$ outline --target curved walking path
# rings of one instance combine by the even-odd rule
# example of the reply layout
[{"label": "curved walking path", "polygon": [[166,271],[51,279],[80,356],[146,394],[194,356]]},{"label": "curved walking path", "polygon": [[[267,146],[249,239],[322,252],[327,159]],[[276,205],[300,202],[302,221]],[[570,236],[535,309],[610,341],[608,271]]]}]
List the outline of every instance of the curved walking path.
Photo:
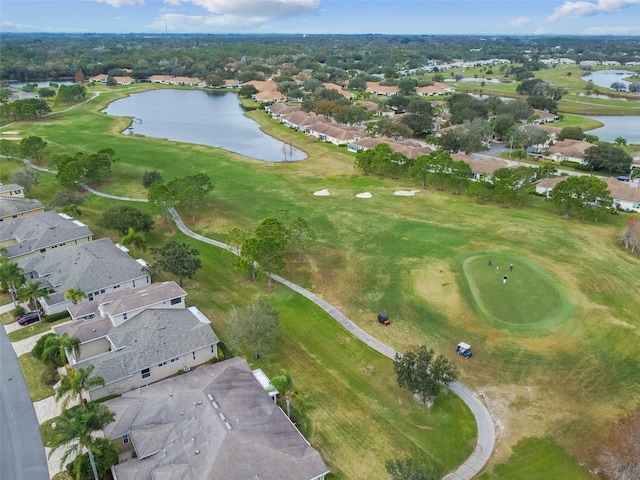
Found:
[{"label": "curved walking path", "polygon": [[[492,454],[496,441],[494,423],[489,411],[478,397],[469,389],[459,382],[454,382],[449,388],[469,407],[475,418],[478,430],[476,447],[470,456],[453,472],[445,476],[443,480],[471,480],[483,469]],[[397,352],[392,348],[370,335],[332,305],[312,292],[276,274],[271,277],[278,282],[305,297],[320,307],[357,338],[375,350],[393,360]],[[235,248],[223,242],[217,241],[196,233],[189,229],[173,207],[169,211],[178,229],[186,235],[192,238],[228,251],[236,255],[239,254]],[[123,197],[102,193],[85,184],[80,184],[83,188],[91,193],[102,197],[125,201],[148,202],[146,199]],[[53,170],[37,167],[25,159],[21,159],[27,166],[50,173],[58,173]]]},{"label": "curved walking path", "polygon": [[[493,451],[495,443],[495,430],[493,420],[488,410],[477,396],[469,389],[459,382],[455,382],[449,387],[469,408],[472,412],[476,421],[478,432],[477,444],[471,455],[453,472],[444,477],[444,480],[471,480],[482,470],[488,461]],[[348,318],[334,306],[310,291],[278,275],[272,274],[272,279],[278,282],[305,297],[320,307],[357,338],[375,350],[393,360],[397,352],[392,348],[370,335]],[[179,230],[187,236],[237,254],[236,249],[222,242],[207,238],[190,230],[173,207],[170,212]]]}]

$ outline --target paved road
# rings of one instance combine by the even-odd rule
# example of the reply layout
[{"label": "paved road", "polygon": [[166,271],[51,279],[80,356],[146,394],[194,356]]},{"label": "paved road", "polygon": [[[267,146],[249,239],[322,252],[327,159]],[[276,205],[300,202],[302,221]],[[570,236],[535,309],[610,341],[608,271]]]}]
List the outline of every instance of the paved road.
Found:
[{"label": "paved road", "polygon": [[27,388],[14,351],[7,337],[5,330],[0,325],[0,476],[2,480],[49,480],[49,473],[45,453],[42,443],[38,422]]}]

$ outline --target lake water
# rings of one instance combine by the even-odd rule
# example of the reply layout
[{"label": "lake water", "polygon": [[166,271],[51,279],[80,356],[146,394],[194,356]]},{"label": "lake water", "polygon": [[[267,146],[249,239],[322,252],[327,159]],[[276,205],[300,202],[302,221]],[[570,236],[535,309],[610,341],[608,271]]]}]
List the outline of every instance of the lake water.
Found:
[{"label": "lake water", "polygon": [[615,138],[620,137],[625,138],[629,144],[640,144],[640,116],[584,116],[606,124],[602,127],[585,133],[597,135],[601,140],[609,142],[614,142]]},{"label": "lake water", "polygon": [[622,79],[634,75],[634,72],[623,70],[602,70],[600,71],[595,71],[583,76],[582,79],[587,82],[590,81],[595,85],[609,89],[614,82],[618,82],[624,84],[626,88],[631,82]]},{"label": "lake water", "polygon": [[243,115],[244,112],[235,93],[212,92],[201,90],[176,90],[169,89],[142,92],[114,101],[103,111],[110,115],[134,117],[131,125],[123,134],[136,134],[175,141],[213,146],[256,159],[271,162],[283,162],[286,156],[287,161],[303,160],[307,157],[305,153],[263,133],[259,128],[259,124]]},{"label": "lake water", "polygon": [[59,85],[72,85],[76,82],[70,81],[57,81],[51,80],[49,81],[27,82],[21,82],[9,83],[8,86],[18,89],[22,88],[28,83],[36,83],[38,88],[49,87],[50,83],[55,83]]}]

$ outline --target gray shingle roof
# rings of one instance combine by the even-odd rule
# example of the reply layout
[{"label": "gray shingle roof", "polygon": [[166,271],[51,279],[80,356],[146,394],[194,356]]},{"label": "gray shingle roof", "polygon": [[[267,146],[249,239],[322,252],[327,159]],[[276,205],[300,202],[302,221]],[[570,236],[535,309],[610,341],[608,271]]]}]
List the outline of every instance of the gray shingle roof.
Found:
[{"label": "gray shingle roof", "polygon": [[34,199],[24,198],[4,197],[0,197],[0,217],[3,217],[15,215],[19,215],[44,208],[44,205],[39,201]]},{"label": "gray shingle roof", "polygon": [[[116,420],[105,429],[106,438],[116,438],[128,433],[133,438],[141,434],[146,447],[158,452],[146,458],[136,458],[114,466],[118,480],[254,480],[307,480],[319,478],[328,473],[328,469],[317,451],[311,447],[278,406],[265,394],[244,359],[238,357],[215,364],[200,367],[184,375],[172,377],[105,402],[106,406],[116,414]],[[154,431],[159,433],[153,440],[146,438]]]},{"label": "gray shingle roof", "polygon": [[0,242],[5,242],[13,239],[16,243],[6,247],[6,252],[2,255],[9,258],[13,258],[46,248],[87,238],[93,235],[90,229],[85,225],[79,222],[66,219],[53,211],[48,211],[6,221],[0,223]]},{"label": "gray shingle roof", "polygon": [[219,342],[209,323],[203,323],[188,309],[156,309],[144,311],[117,327],[111,327],[107,335],[117,350],[79,362],[73,366],[79,368],[90,364],[95,366],[94,375],[103,377],[107,385],[121,379],[140,373],[144,369],[168,360]]},{"label": "gray shingle roof", "polygon": [[172,281],[167,281],[124,290],[115,290],[96,297],[93,301],[82,303],[69,308],[72,318],[79,318],[91,315],[100,316],[104,314],[109,315],[118,315],[138,309],[168,302],[173,299],[186,296],[187,294],[178,284]]},{"label": "gray shingle roof", "polygon": [[26,274],[34,272],[37,280],[44,277],[52,285],[55,290],[46,302],[51,305],[64,302],[64,293],[71,288],[80,289],[86,292],[93,292],[138,278],[147,276],[141,264],[127,254],[116,247],[110,239],[104,238],[80,245],[59,250],[50,251],[43,254],[17,261]]}]

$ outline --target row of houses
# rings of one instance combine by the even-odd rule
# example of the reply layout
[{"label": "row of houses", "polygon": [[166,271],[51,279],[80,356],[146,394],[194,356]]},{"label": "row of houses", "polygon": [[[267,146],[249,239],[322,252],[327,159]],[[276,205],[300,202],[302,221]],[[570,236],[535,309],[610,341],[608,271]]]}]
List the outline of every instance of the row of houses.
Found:
[{"label": "row of houses", "polygon": [[[105,238],[94,240],[90,228],[70,217],[50,210],[22,215],[0,223],[0,240],[4,256],[20,265],[27,280],[37,281],[48,294],[39,298],[40,306],[48,315],[68,310],[72,320],[52,328],[55,334],[79,338],[80,353],[66,352],[71,369],[93,366],[93,375],[103,377],[104,383],[85,392],[85,397],[91,401],[119,395],[105,404],[116,414],[115,421],[104,430],[105,437],[115,441],[121,451],[121,461],[112,470],[115,480],[150,480],[161,478],[218,480],[270,479],[321,480],[330,472],[321,457],[273,400],[277,394],[261,370],[252,371],[244,358],[219,359],[219,340],[208,317],[195,306],[186,304],[187,292],[174,282],[152,283],[147,263],[130,255],[128,249]],[[0,200],[23,200],[20,185],[8,185],[0,190]],[[64,293],[71,289],[82,290],[87,296],[75,302],[66,298]]]}]

